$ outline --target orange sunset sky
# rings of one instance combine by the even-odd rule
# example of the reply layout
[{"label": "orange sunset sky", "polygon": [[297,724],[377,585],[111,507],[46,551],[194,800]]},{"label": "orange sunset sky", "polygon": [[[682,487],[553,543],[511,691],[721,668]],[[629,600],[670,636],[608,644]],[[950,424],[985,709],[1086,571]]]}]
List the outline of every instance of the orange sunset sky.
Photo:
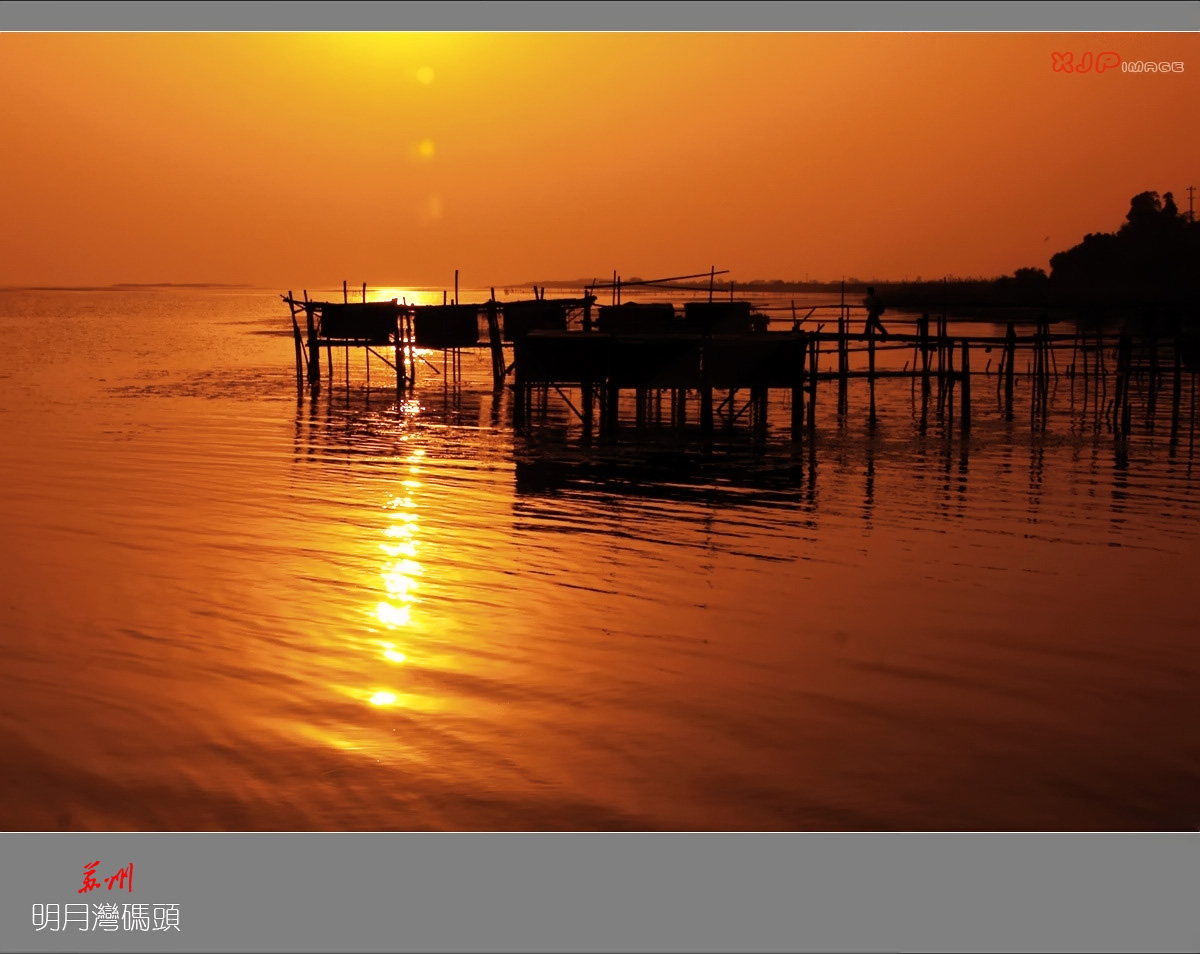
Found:
[{"label": "orange sunset sky", "polygon": [[[1200,34],[6,34],[0,36],[0,126],[4,131],[0,285],[224,281],[296,288],[334,282],[444,285],[459,267],[466,286],[561,278],[674,274],[726,267],[736,279],[1002,275],[1024,265],[1047,267],[1049,256],[1094,231],[1113,230],[1139,190],[1173,191],[1185,210],[1188,185],[1200,185]],[[1183,61],[1184,73],[1066,75],[1052,70],[1052,51],[1110,51],[1130,60]]]}]

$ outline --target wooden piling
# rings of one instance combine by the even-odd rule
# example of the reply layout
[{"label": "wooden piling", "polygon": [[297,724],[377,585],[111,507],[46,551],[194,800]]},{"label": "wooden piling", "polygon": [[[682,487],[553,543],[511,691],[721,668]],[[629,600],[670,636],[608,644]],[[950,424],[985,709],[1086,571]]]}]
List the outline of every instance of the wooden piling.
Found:
[{"label": "wooden piling", "polygon": [[583,425],[584,435],[587,439],[591,437],[594,429],[594,399],[591,386],[589,385],[581,389],[581,416]]},{"label": "wooden piling", "polygon": [[961,427],[964,434],[969,432],[971,420],[971,385],[970,352],[968,341],[964,338],[961,344],[961,377],[962,383],[961,406]]},{"label": "wooden piling", "polygon": [[296,306],[293,293],[290,289],[288,295],[288,301],[292,322],[294,339],[297,383],[298,390],[303,384],[303,344],[299,327],[296,317]]},{"label": "wooden piling", "polygon": [[921,359],[921,372],[923,396],[927,399],[930,386],[930,354],[929,331],[929,315],[924,313],[918,321],[917,329],[918,333],[918,343]]},{"label": "wooden piling", "polygon": [[841,284],[841,297],[839,309],[837,353],[838,387],[838,415],[846,415],[848,402],[849,353],[849,309],[845,301],[845,280]]},{"label": "wooden piling", "polygon": [[498,306],[495,299],[494,288],[491,288],[491,297],[487,304],[487,321],[492,361],[493,383],[493,391],[499,391],[503,386],[506,371],[502,337],[498,317]]},{"label": "wooden piling", "polygon": [[873,389],[875,377],[875,357],[876,335],[874,327],[870,327],[867,334],[868,356],[868,379]]},{"label": "wooden piling", "polygon": [[759,441],[765,440],[767,432],[767,422],[768,416],[767,411],[769,391],[764,385],[754,385],[751,389],[751,399],[752,425],[755,439]]},{"label": "wooden piling", "polygon": [[818,374],[819,345],[816,334],[810,338],[809,353],[809,385],[808,414],[809,428],[815,430],[816,414],[816,405]]},{"label": "wooden piling", "polygon": [[309,354],[308,384],[315,388],[319,388],[320,380],[320,358],[318,341],[312,306],[305,306]]},{"label": "wooden piling", "polygon": [[868,386],[869,398],[868,417],[869,423],[873,426],[877,421],[876,404],[875,355],[876,332],[873,324],[867,329],[868,365]]},{"label": "wooden piling", "polygon": [[416,384],[416,353],[415,338],[413,318],[413,313],[411,309],[407,309],[405,319],[406,330],[408,345],[409,371],[409,375],[408,379],[410,388],[414,388]]},{"label": "wooden piling", "polygon": [[1014,323],[1009,322],[1007,326],[1005,348],[1005,420],[1011,422],[1013,419],[1014,378],[1016,355],[1016,336]]},{"label": "wooden piling", "polygon": [[396,320],[396,334],[392,336],[392,345],[395,349],[396,361],[396,398],[400,397],[404,390],[404,355],[402,329],[404,319],[397,313]]},{"label": "wooden piling", "polygon": [[1126,332],[1122,332],[1118,339],[1117,360],[1117,377],[1115,387],[1113,409],[1113,423],[1116,430],[1123,433],[1129,432],[1131,413],[1129,397],[1131,370],[1132,349],[1131,336]]},{"label": "wooden piling", "polygon": [[1147,423],[1152,425],[1156,413],[1160,374],[1159,341],[1157,334],[1152,332],[1148,343],[1149,355],[1149,387],[1147,401]]},{"label": "wooden piling", "polygon": [[804,397],[806,370],[806,359],[807,345],[802,337],[799,349],[799,360],[795,368],[791,392],[792,405],[791,412],[791,426],[793,442],[801,440],[804,423]]},{"label": "wooden piling", "polygon": [[1059,376],[1056,357],[1056,348],[1051,340],[1050,323],[1049,319],[1043,319],[1044,336],[1049,362],[1049,373],[1052,374],[1054,380],[1057,381]]},{"label": "wooden piling", "polygon": [[515,428],[521,428],[525,425],[526,417],[526,410],[527,386],[522,365],[518,360],[514,370],[513,399],[513,424]]},{"label": "wooden piling", "polygon": [[712,388],[705,382],[700,389],[700,421],[702,433],[711,434],[714,428],[714,424],[712,398],[713,397]]}]

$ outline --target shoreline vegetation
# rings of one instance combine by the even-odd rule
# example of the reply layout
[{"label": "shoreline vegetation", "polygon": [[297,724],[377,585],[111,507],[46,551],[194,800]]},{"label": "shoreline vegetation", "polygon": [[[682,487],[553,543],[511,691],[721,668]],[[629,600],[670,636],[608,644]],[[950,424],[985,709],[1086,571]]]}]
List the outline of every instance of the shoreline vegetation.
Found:
[{"label": "shoreline vegetation", "polygon": [[[1041,268],[1020,268],[1013,274],[996,278],[962,277],[910,281],[847,279],[843,282],[847,301],[857,304],[871,285],[889,311],[945,312],[949,317],[1031,322],[1047,316],[1081,316],[1098,320],[1121,318],[1160,319],[1200,326],[1200,224],[1178,210],[1171,193],[1144,192],[1132,198],[1126,220],[1115,233],[1090,233],[1078,244],[1051,257],[1049,274]],[[828,294],[835,304],[842,294],[843,281],[752,280],[734,283],[735,292],[775,294]],[[543,281],[527,283],[553,288],[577,288],[592,284],[590,279]],[[728,293],[729,282],[716,284],[717,294]],[[656,287],[669,290],[671,282]]]}]

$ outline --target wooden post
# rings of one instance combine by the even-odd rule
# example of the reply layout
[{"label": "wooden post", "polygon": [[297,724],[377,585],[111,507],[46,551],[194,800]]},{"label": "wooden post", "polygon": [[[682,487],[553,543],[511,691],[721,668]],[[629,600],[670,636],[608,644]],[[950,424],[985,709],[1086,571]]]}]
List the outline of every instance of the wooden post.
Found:
[{"label": "wooden post", "polygon": [[809,371],[808,375],[809,383],[808,419],[810,428],[815,429],[816,400],[817,394],[819,348],[819,343],[816,335],[812,335],[810,340]]},{"label": "wooden post", "polygon": [[1128,433],[1130,429],[1131,407],[1129,394],[1132,369],[1132,338],[1127,332],[1121,336],[1120,344],[1124,383],[1122,390],[1121,417],[1121,429],[1123,433]]},{"label": "wooden post", "polygon": [[1009,322],[1007,326],[1005,349],[1005,417],[1010,423],[1013,419],[1013,407],[1014,377],[1016,350],[1016,336],[1014,323]]},{"label": "wooden post", "polygon": [[1125,382],[1123,371],[1124,335],[1119,336],[1117,356],[1117,371],[1114,386],[1114,395],[1112,411],[1112,422],[1115,429],[1119,429],[1120,413],[1123,401]]},{"label": "wooden post", "polygon": [[700,392],[700,417],[701,429],[703,433],[708,434],[712,433],[714,425],[713,416],[712,395],[712,389],[706,381],[701,385]]},{"label": "wooden post", "polygon": [[493,379],[493,391],[499,391],[503,386],[505,374],[503,343],[498,316],[498,307],[494,294],[494,287],[491,291],[491,298],[487,304],[487,321],[492,359]]},{"label": "wooden post", "polygon": [[343,283],[343,291],[344,303],[348,303],[348,282],[344,278]]},{"label": "wooden post", "polygon": [[946,338],[944,348],[947,359],[947,366],[945,376],[946,385],[945,396],[945,411],[944,418],[946,422],[946,428],[947,434],[953,425],[954,392],[953,388],[955,377],[953,365],[954,354],[952,346],[948,338]]},{"label": "wooden post", "polygon": [[699,351],[700,375],[699,393],[700,403],[700,424],[702,433],[709,434],[713,431],[714,424],[713,405],[713,394],[709,376],[709,351],[712,346],[710,338],[705,333],[702,337]]},{"label": "wooden post", "polygon": [[362,288],[362,302],[365,304],[367,300],[367,283],[363,281]]},{"label": "wooden post", "polygon": [[800,335],[798,349],[798,361],[794,361],[792,389],[792,406],[791,425],[793,441],[800,441],[804,424],[804,395],[806,371],[806,361],[807,343],[806,336]]},{"label": "wooden post", "polygon": [[514,346],[515,358],[514,363],[513,410],[513,423],[515,428],[520,428],[524,426],[526,413],[526,394],[527,388],[522,361],[520,359],[520,342],[515,342]]},{"label": "wooden post", "polygon": [[455,268],[454,285],[455,294],[454,301],[455,306],[459,303],[459,270]]},{"label": "wooden post", "polygon": [[1156,411],[1160,372],[1159,367],[1159,339],[1155,328],[1151,333],[1149,345],[1149,387],[1147,405],[1147,421],[1152,424]]},{"label": "wooden post", "polygon": [[948,426],[953,420],[953,383],[954,379],[953,354],[948,338],[944,335],[940,335],[939,339],[944,360],[944,366],[940,377],[941,383],[941,390],[939,396],[939,411],[943,419],[947,420]]},{"label": "wooden post", "polygon": [[1056,357],[1056,348],[1051,339],[1050,324],[1049,319],[1043,319],[1046,348],[1049,360],[1049,368],[1056,382],[1059,376]]},{"label": "wooden post", "polygon": [[838,398],[837,409],[839,415],[844,415],[847,410],[848,399],[849,345],[850,322],[849,309],[845,300],[845,280],[841,280],[837,348]]},{"label": "wooden post", "polygon": [[409,368],[409,384],[410,388],[415,388],[417,367],[416,362],[414,320],[412,309],[407,309],[405,318],[408,346]]},{"label": "wooden post", "polygon": [[392,344],[394,344],[396,357],[396,397],[400,397],[401,393],[404,389],[404,356],[401,333],[400,329],[402,320],[400,316],[400,312],[396,312],[396,330],[392,336]]},{"label": "wooden post", "polygon": [[1042,360],[1041,365],[1043,385],[1043,403],[1048,399],[1049,383],[1053,369],[1056,369],[1056,364],[1051,343],[1049,337],[1049,322],[1042,319],[1039,323],[1041,342],[1041,350]]},{"label": "wooden post", "polygon": [[1080,327],[1077,331],[1079,339],[1079,350],[1083,365],[1083,372],[1082,376],[1083,384],[1083,401],[1082,420],[1086,421],[1090,387],[1090,373],[1087,349],[1087,340]]},{"label": "wooden post", "polygon": [[969,432],[971,419],[971,384],[970,353],[968,340],[964,338],[961,345],[962,351],[961,363],[962,367],[961,427],[964,433]]},{"label": "wooden post", "polygon": [[1075,333],[1070,340],[1070,366],[1069,371],[1070,375],[1070,379],[1075,380],[1075,366],[1079,360],[1079,319],[1075,319]]},{"label": "wooden post", "polygon": [[292,321],[294,338],[297,382],[298,390],[303,384],[303,349],[302,340],[298,323],[296,319],[296,306],[292,291],[288,292],[288,303]]},{"label": "wooden post", "polygon": [[876,338],[874,324],[867,330],[868,360],[869,417],[869,422],[873,426],[876,422],[875,362],[875,342]]},{"label": "wooden post", "polygon": [[751,390],[754,436],[756,440],[764,440],[767,432],[767,413],[769,393],[768,388],[764,385],[754,385]]},{"label": "wooden post", "polygon": [[1177,336],[1174,342],[1172,404],[1171,439],[1173,443],[1177,438],[1179,426],[1182,382],[1181,343]]},{"label": "wooden post", "polygon": [[[582,404],[584,432],[586,437],[591,437],[594,423],[594,383],[589,374],[581,382],[581,400]],[[586,289],[584,299],[583,329],[585,333],[590,333],[592,329],[591,310],[593,297],[590,289]]]},{"label": "wooden post", "polygon": [[930,357],[929,352],[929,315],[924,313],[918,321],[918,329],[919,345],[921,356],[923,390],[927,393],[929,389]]},{"label": "wooden post", "polygon": [[320,363],[318,339],[313,314],[313,307],[306,305],[306,313],[309,354],[308,383],[312,386],[319,388],[320,378]]}]

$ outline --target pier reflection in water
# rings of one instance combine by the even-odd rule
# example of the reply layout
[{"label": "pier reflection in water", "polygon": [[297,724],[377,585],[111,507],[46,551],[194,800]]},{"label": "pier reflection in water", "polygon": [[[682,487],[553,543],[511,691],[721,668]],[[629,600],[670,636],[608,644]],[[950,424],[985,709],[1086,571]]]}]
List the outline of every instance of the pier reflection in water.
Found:
[{"label": "pier reflection in water", "polygon": [[[276,319],[268,293],[221,299],[238,333],[236,349],[209,335],[212,301],[123,296],[105,317],[134,331],[170,315],[174,338],[135,358],[119,340],[65,349],[54,366],[7,373],[4,412],[12,437],[3,447],[6,593],[0,729],[10,756],[0,806],[11,828],[1087,828],[1196,827],[1200,750],[1193,727],[1199,609],[1190,589],[1199,552],[1193,434],[1134,400],[1134,427],[1118,439],[1068,380],[1050,394],[1044,427],[984,409],[995,393],[977,383],[971,434],[922,407],[906,381],[877,384],[877,421],[821,400],[814,433],[798,444],[719,427],[707,443],[652,424],[587,443],[569,409],[551,399],[536,431],[513,434],[509,394],[492,395],[489,368],[468,358],[458,387],[427,370],[408,400],[361,386],[295,399],[289,339],[252,334]],[[6,304],[10,340],[33,339],[51,295]],[[787,433],[786,407],[767,420],[768,434]]]}]

